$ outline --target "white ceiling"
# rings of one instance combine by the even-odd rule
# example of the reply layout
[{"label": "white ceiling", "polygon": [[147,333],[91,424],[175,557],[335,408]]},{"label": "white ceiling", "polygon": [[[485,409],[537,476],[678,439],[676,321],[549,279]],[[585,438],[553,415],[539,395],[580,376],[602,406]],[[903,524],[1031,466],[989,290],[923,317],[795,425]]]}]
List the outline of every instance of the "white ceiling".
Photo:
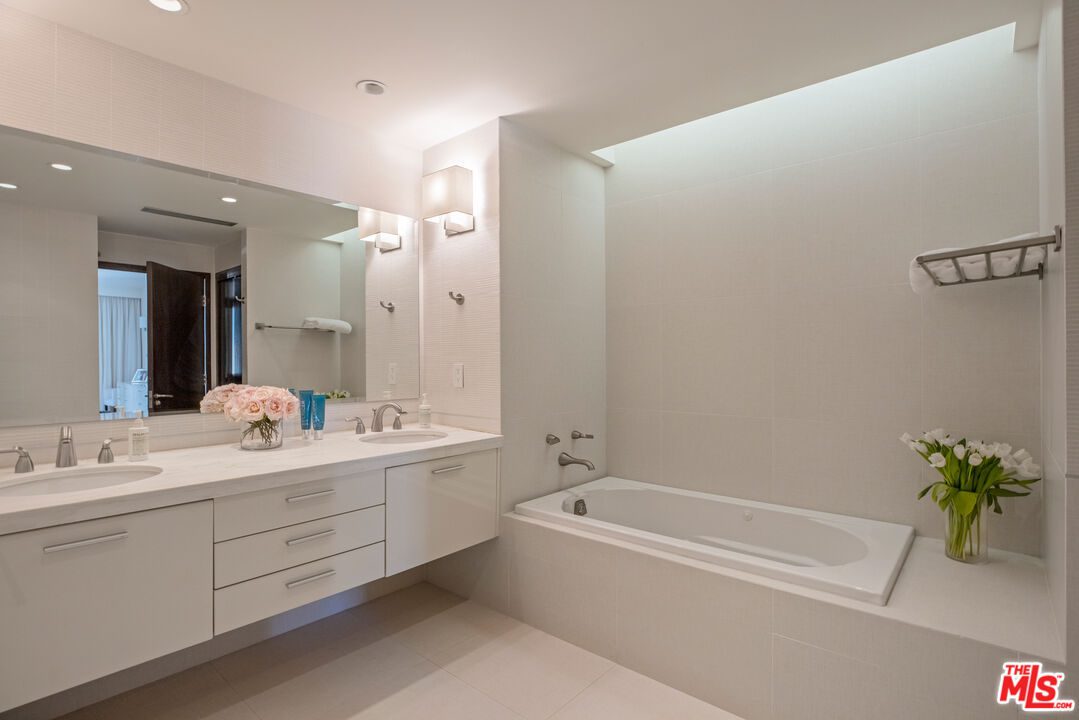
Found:
[{"label": "white ceiling", "polygon": [[[190,0],[190,13],[173,17],[139,0],[2,0],[10,5],[176,64],[330,117],[351,121],[406,145],[422,149],[499,116],[515,116],[552,140],[581,153],[597,149],[1019,20],[1029,28],[1040,12],[1040,0],[506,0],[304,0]],[[380,79],[390,88],[377,98],[354,91],[355,81],[365,78]]]},{"label": "white ceiling", "polygon": [[[10,131],[0,133],[0,181],[18,185],[16,190],[0,189],[0,201],[97,215],[99,230],[212,246],[236,237],[245,227],[257,227],[316,240],[357,226],[357,211],[337,207],[327,202],[291,193],[240,184],[142,162],[103,151],[95,151]],[[145,206],[238,223],[232,228],[185,219],[172,218],[141,212]],[[57,162],[73,166],[72,172],[61,172],[49,167]],[[226,196],[237,198],[237,204],[226,204],[220,200]]]}]

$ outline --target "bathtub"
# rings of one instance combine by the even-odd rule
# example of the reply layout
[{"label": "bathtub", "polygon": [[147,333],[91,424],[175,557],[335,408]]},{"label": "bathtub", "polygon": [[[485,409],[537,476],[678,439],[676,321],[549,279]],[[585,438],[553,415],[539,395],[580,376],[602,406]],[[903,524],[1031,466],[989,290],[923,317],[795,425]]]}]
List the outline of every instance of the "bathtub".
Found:
[{"label": "bathtub", "polygon": [[611,477],[607,477],[515,506],[518,514],[580,529],[711,563],[879,605],[886,604],[914,537],[913,527],[685,490]]}]

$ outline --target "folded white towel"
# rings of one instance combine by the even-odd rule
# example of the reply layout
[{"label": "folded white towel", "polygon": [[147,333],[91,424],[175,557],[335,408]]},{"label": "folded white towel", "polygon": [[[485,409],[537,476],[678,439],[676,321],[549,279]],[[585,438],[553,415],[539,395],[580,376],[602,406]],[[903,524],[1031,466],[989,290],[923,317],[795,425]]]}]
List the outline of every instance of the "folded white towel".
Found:
[{"label": "folded white towel", "polygon": [[302,323],[304,328],[336,332],[343,335],[351,334],[352,330],[351,324],[346,321],[337,319],[316,317],[306,317]]},{"label": "folded white towel", "polygon": [[[994,276],[1006,276],[1015,273],[1021,250],[1009,250],[992,253],[992,268]],[[909,268],[909,278],[911,286],[915,293],[922,294],[929,292],[937,287],[930,277],[916,260],[912,259]],[[983,279],[987,277],[987,269],[984,255],[959,258],[959,263],[965,277],[970,280]],[[939,260],[926,264],[942,282],[955,282],[960,279],[952,260]],[[1023,264],[1023,271],[1035,270],[1046,258],[1045,247],[1033,247],[1027,249]],[[1028,233],[992,243],[999,244],[1039,237],[1038,233]],[[962,248],[945,248],[934,252],[947,252]]]}]

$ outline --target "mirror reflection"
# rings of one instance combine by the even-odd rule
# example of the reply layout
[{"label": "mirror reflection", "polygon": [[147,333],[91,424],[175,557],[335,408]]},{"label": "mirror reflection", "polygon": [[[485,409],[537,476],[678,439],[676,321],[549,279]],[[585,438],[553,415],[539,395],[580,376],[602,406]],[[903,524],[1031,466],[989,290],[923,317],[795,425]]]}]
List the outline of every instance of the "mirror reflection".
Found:
[{"label": "mirror reflection", "polygon": [[0,134],[3,186],[0,194],[0,425],[28,425],[197,411],[206,389],[229,382],[316,390],[338,401],[412,398],[418,394],[418,264],[414,222],[402,218],[400,247],[388,249],[360,237],[356,206],[177,169],[8,130]]}]

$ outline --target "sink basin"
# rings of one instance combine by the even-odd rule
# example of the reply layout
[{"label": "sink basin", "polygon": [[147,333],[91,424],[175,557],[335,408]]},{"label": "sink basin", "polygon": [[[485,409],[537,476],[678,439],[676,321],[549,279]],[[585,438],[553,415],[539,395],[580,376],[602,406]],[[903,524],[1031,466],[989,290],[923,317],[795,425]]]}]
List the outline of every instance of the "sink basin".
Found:
[{"label": "sink basin", "polygon": [[447,433],[433,430],[423,430],[409,431],[405,430],[397,431],[390,430],[361,437],[361,442],[379,444],[404,444],[429,442],[447,437]]},{"label": "sink basin", "polygon": [[14,484],[0,485],[0,497],[48,495],[96,489],[129,483],[149,478],[162,472],[161,467],[141,465],[109,465],[92,466],[84,468],[72,468],[31,475],[24,480],[17,475]]}]

